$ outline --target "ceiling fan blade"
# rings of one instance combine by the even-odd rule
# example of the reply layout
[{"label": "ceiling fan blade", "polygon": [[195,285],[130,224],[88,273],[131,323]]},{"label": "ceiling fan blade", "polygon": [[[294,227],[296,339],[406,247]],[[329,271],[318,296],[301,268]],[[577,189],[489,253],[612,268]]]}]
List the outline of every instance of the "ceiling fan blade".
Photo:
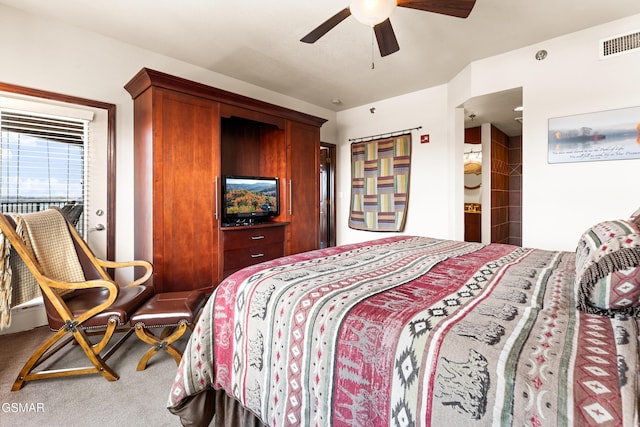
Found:
[{"label": "ceiling fan blade", "polygon": [[380,53],[382,57],[383,57],[398,51],[399,49],[399,45],[389,18],[386,19],[386,20],[374,26],[374,29]]},{"label": "ceiling fan blade", "polygon": [[345,19],[351,15],[350,9],[347,7],[330,18],[308,34],[299,41],[307,43],[314,43]]},{"label": "ceiling fan blade", "polygon": [[462,18],[467,18],[471,12],[475,4],[476,0],[397,0],[397,6],[415,9],[429,12]]}]

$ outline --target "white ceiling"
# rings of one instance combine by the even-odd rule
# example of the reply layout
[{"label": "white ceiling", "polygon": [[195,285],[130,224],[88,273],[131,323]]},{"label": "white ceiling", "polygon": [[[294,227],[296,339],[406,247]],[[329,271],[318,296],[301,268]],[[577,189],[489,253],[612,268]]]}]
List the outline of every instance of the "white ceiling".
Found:
[{"label": "white ceiling", "polygon": [[[467,20],[398,7],[390,18],[401,50],[381,59],[370,28],[349,17],[314,44],[301,43],[299,39],[349,4],[349,0],[120,0],[98,1],[76,0],[0,0],[1,4],[51,19],[59,20],[116,39],[336,111],[369,103],[448,82],[472,61],[512,50],[602,23],[640,13],[640,0],[478,0]],[[332,99],[340,99],[342,104],[334,105]]]},{"label": "white ceiling", "polygon": [[514,108],[523,106],[522,95],[522,87],[512,89],[486,95],[475,97],[466,101],[463,105],[465,113],[465,128],[480,126],[485,123],[490,123],[509,136],[517,136],[522,134],[522,120],[518,121],[517,118],[523,119],[524,115],[524,111],[515,111]]}]

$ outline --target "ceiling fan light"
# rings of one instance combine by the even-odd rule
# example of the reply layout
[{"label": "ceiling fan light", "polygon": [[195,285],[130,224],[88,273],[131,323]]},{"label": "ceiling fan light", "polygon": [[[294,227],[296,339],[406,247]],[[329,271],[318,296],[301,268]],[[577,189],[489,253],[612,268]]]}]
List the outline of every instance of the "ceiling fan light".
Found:
[{"label": "ceiling fan light", "polygon": [[360,22],[366,25],[374,26],[386,20],[397,6],[396,0],[353,0],[350,7],[351,14]]}]

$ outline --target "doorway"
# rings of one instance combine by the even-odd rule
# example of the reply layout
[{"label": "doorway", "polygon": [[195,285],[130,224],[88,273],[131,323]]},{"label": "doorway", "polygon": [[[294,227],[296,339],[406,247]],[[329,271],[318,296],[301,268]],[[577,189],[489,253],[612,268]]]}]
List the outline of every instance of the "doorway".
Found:
[{"label": "doorway", "polygon": [[92,117],[90,125],[88,151],[85,155],[85,167],[87,171],[84,181],[85,190],[82,211],[85,233],[83,237],[99,258],[110,260],[115,259],[115,173],[115,116],[116,106],[112,104],[9,84],[0,83],[1,106],[12,109],[35,113],[76,117]]},{"label": "doorway", "polygon": [[320,186],[320,237],[319,235],[320,248],[332,247],[336,245],[335,214],[335,177],[336,155],[336,145],[328,143],[321,142],[320,147],[320,180],[319,178]]},{"label": "doorway", "polygon": [[[504,243],[522,246],[522,116],[522,87],[516,88],[472,98],[462,104],[465,112],[465,172],[473,166],[477,169],[481,169],[480,175],[482,179],[472,185],[468,183],[468,176],[475,177],[471,174],[465,174],[465,238],[480,223],[480,233],[471,233],[484,243]],[[472,192],[469,187],[479,194],[479,200],[467,199]]]},{"label": "doorway", "polygon": [[[115,122],[116,106],[112,104],[14,85],[0,82],[0,106],[13,110],[59,116],[79,117],[86,114],[93,115],[90,126],[89,137],[91,141],[88,152],[84,154],[86,171],[84,180],[83,219],[85,231],[84,239],[98,257],[108,260],[115,260],[115,196],[116,190],[115,145]],[[0,332],[0,335],[14,333],[44,325],[48,322],[41,297],[14,308],[12,326]],[[15,212],[12,207],[7,206],[8,210]]]}]

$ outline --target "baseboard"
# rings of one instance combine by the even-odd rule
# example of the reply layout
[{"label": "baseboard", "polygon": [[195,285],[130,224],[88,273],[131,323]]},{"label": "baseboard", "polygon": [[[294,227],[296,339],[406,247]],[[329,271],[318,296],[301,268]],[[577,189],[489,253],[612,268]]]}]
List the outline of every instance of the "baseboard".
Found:
[{"label": "baseboard", "polygon": [[10,334],[28,330],[48,324],[45,310],[41,296],[11,309],[11,325],[7,328],[0,330],[0,335]]}]

